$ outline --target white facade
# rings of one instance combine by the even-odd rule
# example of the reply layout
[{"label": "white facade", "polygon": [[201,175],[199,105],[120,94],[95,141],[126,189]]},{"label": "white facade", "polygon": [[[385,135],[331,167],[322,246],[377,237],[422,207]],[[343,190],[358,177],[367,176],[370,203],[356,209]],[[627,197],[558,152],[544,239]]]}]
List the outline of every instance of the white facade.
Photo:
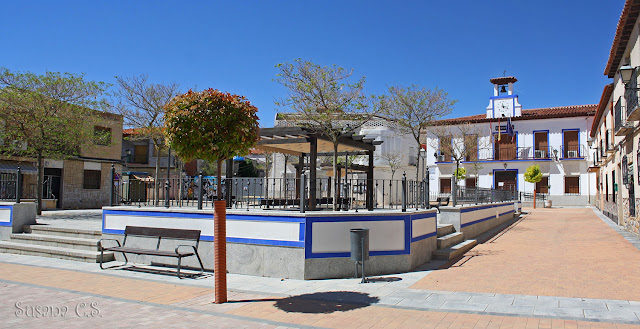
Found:
[{"label": "white facade", "polygon": [[[430,173],[430,190],[431,194],[451,191],[450,183],[457,164],[453,160],[435,156],[435,150],[442,154],[439,136],[450,136],[454,144],[462,145],[462,134],[477,136],[477,156],[459,162],[459,166],[466,169],[466,178],[473,180],[468,183],[475,183],[477,187],[503,189],[533,193],[536,184],[525,182],[524,174],[528,167],[535,164],[540,166],[548,191],[549,196],[555,205],[586,205],[595,202],[596,187],[594,174],[588,173],[590,154],[587,143],[596,105],[529,110],[521,110],[517,97],[510,92],[504,98],[512,97],[514,106],[510,108],[514,133],[514,138],[505,134],[506,119],[502,117],[500,123],[493,117],[496,112],[493,107],[499,85],[494,85],[494,95],[491,99],[486,115],[444,120],[443,124],[426,135],[426,143],[429,147],[427,162]],[[503,145],[502,153],[496,145],[497,128],[500,124],[502,137],[512,142],[507,150]],[[466,186],[467,179],[458,182],[458,186]],[[538,134],[539,144],[534,137],[534,132]],[[462,125],[464,132],[459,131]],[[512,90],[511,82],[508,90]]]}]

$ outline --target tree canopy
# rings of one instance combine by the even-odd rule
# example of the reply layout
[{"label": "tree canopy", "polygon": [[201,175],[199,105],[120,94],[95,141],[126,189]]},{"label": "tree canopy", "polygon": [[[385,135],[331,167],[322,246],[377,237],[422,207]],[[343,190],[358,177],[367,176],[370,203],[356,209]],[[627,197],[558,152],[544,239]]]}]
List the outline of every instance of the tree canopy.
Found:
[{"label": "tree canopy", "polygon": [[[329,66],[323,66],[307,61],[297,59],[292,63],[283,63],[276,66],[279,72],[275,81],[287,88],[288,92],[287,97],[276,101],[276,105],[290,108],[294,113],[279,116],[298,126],[306,127],[329,138],[333,145],[334,150],[333,165],[333,175],[337,178],[337,153],[340,137],[353,135],[364,124],[380,111],[381,102],[378,97],[368,97],[363,90],[365,80],[364,76],[354,81],[350,78],[354,72],[335,65]],[[335,179],[334,183],[337,192],[339,182]],[[337,198],[334,198],[334,209],[337,209]]]},{"label": "tree canopy", "polygon": [[542,172],[539,166],[540,165],[530,165],[532,166],[528,167],[524,174],[524,178],[526,182],[533,183],[537,183],[541,181],[543,176]]},{"label": "tree canopy", "polygon": [[108,85],[104,83],[85,80],[83,75],[67,73],[50,72],[40,75],[29,72],[12,72],[5,68],[0,68],[0,153],[33,157],[37,158],[38,176],[37,201],[37,212],[41,213],[43,162],[43,157],[59,159],[79,154],[80,148],[86,143],[94,141],[94,125],[101,121],[100,110],[107,105],[100,97]]},{"label": "tree canopy", "polygon": [[209,89],[199,92],[189,91],[172,99],[165,107],[165,133],[170,146],[183,160],[202,159],[212,161],[218,161],[231,158],[236,155],[247,155],[259,138],[259,127],[256,107],[252,105],[245,97],[223,92],[213,89]]},{"label": "tree canopy", "polygon": [[[402,131],[411,135],[416,142],[418,151],[417,158],[420,159],[420,151],[426,129],[430,126],[433,121],[437,120],[452,112],[453,106],[457,101],[449,99],[448,95],[444,90],[436,88],[432,90],[427,88],[412,84],[408,87],[396,86],[389,87],[388,93],[384,98],[383,112],[389,118],[393,120]],[[417,164],[416,169],[416,179],[418,179],[418,173],[419,167]]]}]

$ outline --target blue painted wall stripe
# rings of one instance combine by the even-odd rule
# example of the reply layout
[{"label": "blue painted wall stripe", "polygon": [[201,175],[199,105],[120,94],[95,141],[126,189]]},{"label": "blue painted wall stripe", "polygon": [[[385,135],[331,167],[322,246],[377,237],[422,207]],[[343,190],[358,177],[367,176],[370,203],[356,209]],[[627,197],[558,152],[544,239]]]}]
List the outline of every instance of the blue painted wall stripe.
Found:
[{"label": "blue painted wall stripe", "polygon": [[[465,227],[479,223],[496,217],[497,216],[493,215],[491,216],[490,216],[477,220],[461,225],[461,227]],[[499,216],[502,216],[506,214],[515,212],[515,210],[513,208],[512,210],[502,213],[499,214]]]}]

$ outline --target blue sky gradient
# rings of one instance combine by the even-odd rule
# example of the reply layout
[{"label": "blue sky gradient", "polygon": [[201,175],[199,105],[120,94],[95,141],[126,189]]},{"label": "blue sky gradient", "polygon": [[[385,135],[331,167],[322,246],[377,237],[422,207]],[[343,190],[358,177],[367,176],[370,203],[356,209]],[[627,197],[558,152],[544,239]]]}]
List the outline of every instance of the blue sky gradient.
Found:
[{"label": "blue sky gradient", "polygon": [[14,1],[1,3],[0,38],[1,43],[0,66],[15,70],[42,73],[49,71],[84,73],[88,79],[114,83],[116,75],[148,74],[153,82],[178,82],[184,90],[214,88],[246,96],[258,108],[262,126],[272,126],[276,109],[273,99],[285,96],[285,90],[275,82],[276,64],[301,57],[324,65],[336,64],[354,70],[354,76],[366,76],[365,89],[370,93],[380,93],[393,84],[414,84],[445,89],[457,103],[452,117],[482,114],[493,91],[488,79],[506,74],[518,77],[515,89],[525,109],[598,103],[604,84],[611,83],[603,74],[624,0],[512,1],[488,1],[126,1]]}]

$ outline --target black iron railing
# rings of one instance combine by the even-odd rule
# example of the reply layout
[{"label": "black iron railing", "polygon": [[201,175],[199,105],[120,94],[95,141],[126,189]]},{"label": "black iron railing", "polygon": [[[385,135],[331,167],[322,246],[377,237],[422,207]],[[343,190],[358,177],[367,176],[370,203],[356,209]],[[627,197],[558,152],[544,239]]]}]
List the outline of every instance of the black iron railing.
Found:
[{"label": "black iron railing", "polygon": [[[265,209],[299,210],[302,203],[306,210],[330,210],[334,208],[334,202],[338,210],[387,209],[427,209],[438,197],[445,196],[451,197],[451,193],[429,193],[429,187],[426,181],[376,179],[356,178],[340,179],[337,185],[333,178],[318,178],[313,181],[307,178],[279,178],[236,177],[222,180],[222,196],[227,202],[227,207],[235,209]],[[216,177],[204,176],[178,178],[162,179],[156,184],[153,178],[124,177],[114,181],[114,205],[193,207],[211,208],[217,197]],[[513,200],[517,198],[514,191],[493,190],[488,188],[457,187],[458,204],[473,204]],[[372,191],[367,193],[370,186]]]}]

